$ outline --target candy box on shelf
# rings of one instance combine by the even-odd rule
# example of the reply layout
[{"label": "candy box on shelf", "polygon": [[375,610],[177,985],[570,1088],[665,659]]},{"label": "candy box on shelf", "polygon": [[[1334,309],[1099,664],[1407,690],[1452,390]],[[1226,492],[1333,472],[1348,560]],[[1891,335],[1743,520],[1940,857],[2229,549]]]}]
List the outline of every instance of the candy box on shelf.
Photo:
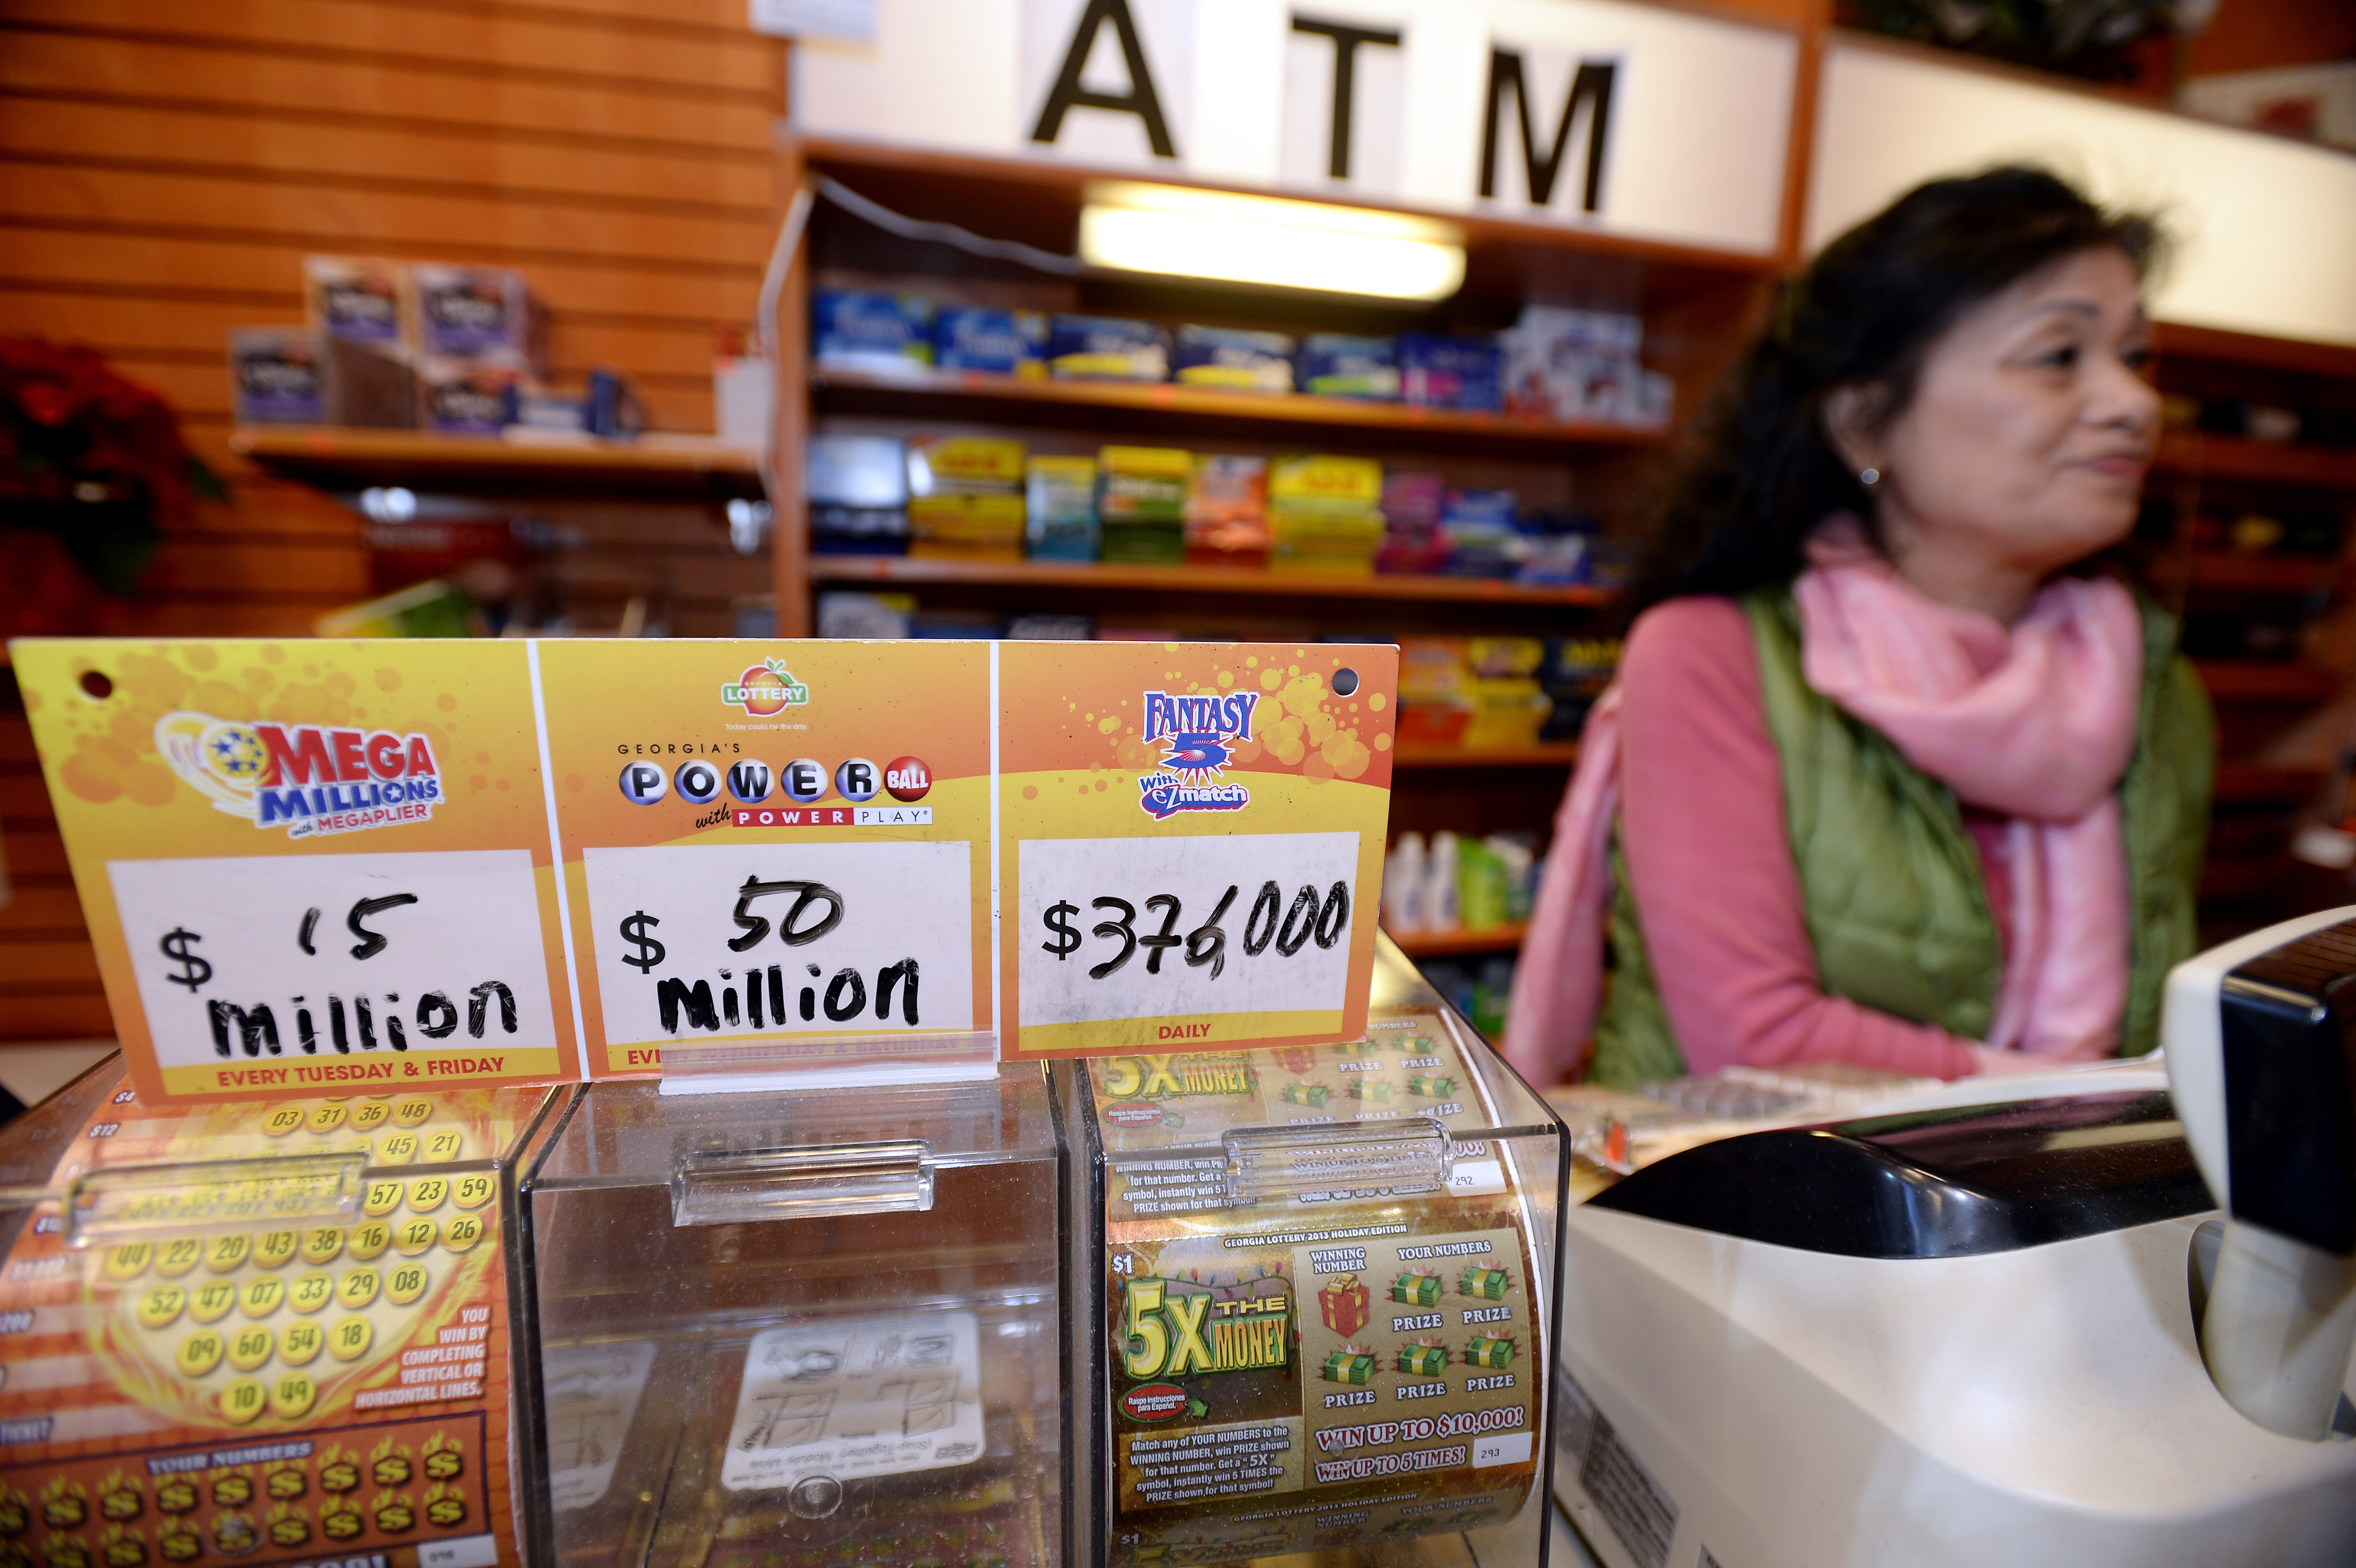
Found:
[{"label": "candy box on shelf", "polygon": [[311,329],[296,326],[258,326],[230,329],[229,348],[235,418],[243,424],[280,423],[316,424],[323,421],[326,411],[324,374],[318,343]]},{"label": "candy box on shelf", "polygon": [[1326,1328],[1337,1335],[1346,1338],[1356,1333],[1369,1319],[1369,1292],[1355,1275],[1345,1275],[1329,1280],[1319,1288],[1318,1296],[1320,1317]]},{"label": "candy box on shelf", "polygon": [[939,368],[988,372],[1036,379],[1046,376],[1047,316],[1038,312],[965,307],[942,309],[934,323],[934,362]]},{"label": "candy box on shelf", "polygon": [[1311,334],[1301,340],[1297,381],[1300,390],[1312,394],[1389,401],[1398,400],[1400,383],[1398,338],[1384,336],[1364,336],[1336,334]]},{"label": "candy box on shelf", "polygon": [[1086,561],[1096,560],[1101,550],[1096,497],[1098,463],[1086,456],[1038,455],[1029,459],[1026,485],[1025,549],[1034,559]]},{"label": "candy box on shelf", "polygon": [[417,372],[420,428],[443,433],[470,435],[496,435],[516,421],[520,375],[516,368],[490,361],[430,358],[420,361]]},{"label": "candy box on shelf", "polygon": [[1463,411],[1498,411],[1502,406],[1503,356],[1494,336],[1406,332],[1398,340],[1402,398],[1408,403]]},{"label": "candy box on shelf", "polygon": [[492,358],[543,375],[546,371],[544,318],[521,272],[509,268],[418,263],[411,270],[417,318],[417,348],[424,356]]},{"label": "candy box on shelf", "polygon": [[1149,322],[1119,318],[1056,315],[1051,320],[1047,357],[1050,372],[1057,379],[1134,380],[1158,383],[1169,379],[1171,341],[1165,330]]},{"label": "candy box on shelf", "polygon": [[1400,1273],[1392,1282],[1388,1293],[1391,1301],[1408,1305],[1428,1307],[1438,1304],[1442,1293],[1441,1276],[1434,1274],[1413,1270]]},{"label": "candy box on shelf", "polygon": [[931,365],[933,356],[932,335],[934,309],[930,299],[910,293],[845,289],[819,289],[813,292],[813,357],[820,367],[898,373]]},{"label": "candy box on shelf", "polygon": [[304,257],[305,320],[310,326],[327,338],[368,345],[405,358],[414,348],[411,271],[404,262],[372,259],[314,255]]},{"label": "candy box on shelf", "polygon": [[1243,391],[1282,393],[1293,390],[1295,344],[1290,336],[1275,333],[1183,325],[1175,333],[1175,380],[1190,385]]}]

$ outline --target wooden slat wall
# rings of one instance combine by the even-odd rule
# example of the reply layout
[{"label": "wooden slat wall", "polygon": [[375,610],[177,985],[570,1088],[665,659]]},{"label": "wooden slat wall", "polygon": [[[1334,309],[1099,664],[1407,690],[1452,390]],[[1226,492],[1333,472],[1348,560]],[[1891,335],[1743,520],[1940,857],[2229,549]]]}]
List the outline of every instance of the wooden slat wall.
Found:
[{"label": "wooden slat wall", "polygon": [[[324,495],[272,478],[233,456],[223,333],[232,325],[300,320],[300,258],[328,252],[516,265],[551,311],[550,352],[560,381],[610,365],[635,379],[659,429],[711,430],[710,368],[715,327],[749,320],[777,208],[771,129],[783,106],[784,46],[749,33],[741,0],[0,0],[0,329],[89,343],[174,401],[198,450],[230,485],[230,501],[209,506],[168,544],[135,604],[110,613],[106,631],[177,635],[301,634],[318,612],[365,594],[369,574],[356,518]],[[22,716],[0,713],[0,839],[16,895],[0,912],[0,1040],[107,1033],[111,1026]]]}]

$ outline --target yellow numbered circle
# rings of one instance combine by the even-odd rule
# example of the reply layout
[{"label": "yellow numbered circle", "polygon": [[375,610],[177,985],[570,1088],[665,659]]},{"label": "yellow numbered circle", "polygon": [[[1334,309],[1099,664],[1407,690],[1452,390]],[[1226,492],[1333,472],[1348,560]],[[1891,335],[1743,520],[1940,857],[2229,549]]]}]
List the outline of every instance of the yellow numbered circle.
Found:
[{"label": "yellow numbered circle", "polygon": [[381,1254],[391,1243],[391,1228],[380,1221],[363,1224],[353,1229],[348,1239],[348,1253],[355,1261],[367,1262]]},{"label": "yellow numbered circle", "polygon": [[415,1213],[428,1213],[440,1206],[447,1197],[450,1186],[446,1178],[436,1176],[417,1179],[409,1184],[407,1200],[409,1208]]},{"label": "yellow numbered circle", "polygon": [[305,1121],[307,1113],[305,1107],[297,1105],[277,1107],[266,1114],[262,1123],[262,1130],[271,1137],[283,1137],[300,1128]]},{"label": "yellow numbered circle", "polygon": [[387,1102],[380,1100],[370,1100],[362,1103],[352,1111],[351,1125],[356,1130],[372,1132],[386,1125],[391,1120],[391,1107]]},{"label": "yellow numbered circle", "polygon": [[431,1162],[444,1163],[462,1157],[464,1140],[462,1130],[455,1128],[446,1128],[429,1135],[425,1144],[425,1157]]},{"label": "yellow numbered circle", "polygon": [[238,1331],[230,1338],[227,1358],[232,1369],[240,1372],[254,1371],[269,1360],[274,1347],[275,1337],[272,1330],[264,1327],[252,1326]]},{"label": "yellow numbered circle", "polygon": [[303,1263],[315,1267],[333,1262],[341,1253],[345,1243],[344,1232],[337,1226],[318,1226],[305,1233],[299,1254]]},{"label": "yellow numbered circle", "polygon": [[273,1414],[282,1419],[296,1419],[308,1413],[316,1398],[316,1383],[309,1374],[298,1371],[283,1374],[270,1385],[269,1404]]},{"label": "yellow numbered circle", "polygon": [[497,1189],[493,1177],[486,1173],[474,1173],[458,1178],[454,1186],[452,1198],[458,1208],[470,1211],[480,1208],[489,1201]]},{"label": "yellow numbered circle", "polygon": [[119,1245],[110,1250],[105,1258],[103,1272],[108,1281],[125,1282],[135,1278],[145,1270],[154,1260],[155,1246],[148,1243],[133,1243]]},{"label": "yellow numbered circle", "polygon": [[285,1281],[273,1275],[252,1278],[246,1285],[241,1296],[238,1307],[241,1313],[251,1318],[263,1318],[275,1312],[284,1302],[286,1293]]},{"label": "yellow numbered circle", "polygon": [[157,1272],[166,1277],[176,1278],[185,1275],[195,1267],[203,1256],[203,1242],[195,1238],[185,1238],[164,1243],[155,1260]]},{"label": "yellow numbered circle", "polygon": [[356,1311],[366,1307],[375,1300],[381,1287],[382,1280],[380,1270],[373,1266],[365,1266],[348,1271],[337,1287],[337,1299],[341,1306]]},{"label": "yellow numbered circle", "polygon": [[183,1339],[175,1357],[175,1365],[183,1375],[193,1378],[206,1376],[217,1367],[224,1355],[226,1347],[223,1335],[212,1329],[199,1329]]},{"label": "yellow numbered circle", "polygon": [[223,1389],[220,1398],[221,1413],[226,1420],[240,1425],[249,1424],[262,1413],[267,1403],[267,1395],[261,1381],[251,1378],[241,1378]]},{"label": "yellow numbered circle", "polygon": [[210,1324],[226,1316],[234,1305],[240,1293],[235,1283],[229,1281],[211,1281],[198,1287],[191,1298],[188,1310],[193,1320],[200,1324]]},{"label": "yellow numbered circle", "polygon": [[372,1340],[373,1330],[369,1320],[363,1317],[352,1316],[338,1321],[328,1332],[328,1350],[337,1360],[351,1361],[365,1354]]},{"label": "yellow numbered circle", "polygon": [[402,1185],[399,1180],[379,1179],[367,1184],[363,1203],[363,1213],[370,1218],[380,1218],[391,1213],[399,1207],[403,1196]]},{"label": "yellow numbered circle", "polygon": [[348,1114],[347,1107],[339,1104],[327,1103],[314,1107],[305,1122],[310,1132],[323,1135],[344,1124]]},{"label": "yellow numbered circle", "polygon": [[210,1273],[230,1273],[244,1264],[250,1253],[250,1238],[241,1232],[217,1236],[206,1250],[205,1266]]},{"label": "yellow numbered circle", "polygon": [[255,1241],[253,1261],[257,1266],[266,1269],[276,1269],[294,1260],[300,1249],[300,1233],[293,1228],[264,1232]]},{"label": "yellow numbered circle", "polygon": [[414,1302],[424,1293],[430,1282],[428,1272],[423,1264],[412,1263],[394,1266],[387,1277],[386,1296],[393,1305],[405,1307]]},{"label": "yellow numbered circle", "polygon": [[453,1253],[463,1253],[471,1249],[481,1238],[484,1227],[479,1217],[470,1214],[457,1214],[449,1218],[442,1226],[442,1241],[444,1247]]},{"label": "yellow numbered circle", "polygon": [[434,1108],[431,1102],[421,1098],[411,1098],[400,1102],[394,1109],[393,1119],[397,1125],[406,1128],[413,1128],[424,1125],[432,1116]]},{"label": "yellow numbered circle", "polygon": [[325,1330],[317,1322],[304,1322],[291,1325],[281,1333],[278,1349],[282,1361],[292,1366],[304,1366],[316,1359],[325,1343]]},{"label": "yellow numbered circle", "polygon": [[302,1275],[293,1281],[287,1291],[287,1302],[296,1313],[308,1315],[324,1307],[335,1294],[335,1285],[331,1276],[324,1271],[313,1271]]},{"label": "yellow numbered circle", "polygon": [[377,1163],[386,1166],[396,1166],[412,1163],[416,1159],[420,1140],[415,1133],[403,1131],[389,1134],[380,1141],[377,1150]]},{"label": "yellow numbered circle", "polygon": [[135,1311],[136,1319],[142,1327],[150,1329],[159,1329],[168,1326],[177,1318],[187,1304],[187,1294],[182,1286],[163,1283],[149,1289],[140,1299]]},{"label": "yellow numbered circle", "polygon": [[393,1248],[404,1256],[415,1256],[431,1247],[436,1239],[438,1225],[431,1219],[418,1218],[405,1221],[395,1229]]}]

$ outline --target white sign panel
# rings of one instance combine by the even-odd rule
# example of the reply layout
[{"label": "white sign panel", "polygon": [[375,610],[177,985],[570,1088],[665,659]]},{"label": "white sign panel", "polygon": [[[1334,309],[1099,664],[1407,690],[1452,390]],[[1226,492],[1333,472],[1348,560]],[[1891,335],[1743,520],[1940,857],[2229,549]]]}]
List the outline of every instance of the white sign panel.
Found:
[{"label": "white sign panel", "polygon": [[584,849],[598,989],[608,1041],[629,1045],[796,1035],[966,1030],[972,1029],[971,846],[960,842],[746,843]]},{"label": "white sign panel", "polygon": [[1028,839],[1021,842],[1020,981],[1025,1025],[1087,1022],[1155,1015],[1176,1020],[1225,1014],[1339,1008],[1344,1005],[1352,923],[1376,913],[1352,908],[1349,896],[1358,865],[1359,837],[1355,832],[1133,839]]},{"label": "white sign panel", "polygon": [[163,1069],[239,1063],[260,1074],[252,1082],[316,1093],[379,1083],[407,1086],[434,1081],[437,1061],[556,1047],[535,874],[528,850],[500,850],[109,861],[107,869],[158,1062]]},{"label": "white sign panel", "polygon": [[792,102],[802,132],[996,156],[1059,158],[1098,167],[1455,212],[1481,212],[1714,248],[1767,254],[1777,245],[1798,47],[1793,32],[1615,0],[882,0],[872,44],[809,40],[794,51]]},{"label": "white sign panel", "polygon": [[977,1320],[971,1312],[937,1312],[767,1329],[751,1340],[721,1479],[732,1490],[777,1489],[815,1475],[836,1482],[934,1469],[970,1462],[983,1451]]},{"label": "white sign panel", "polygon": [[586,1344],[546,1345],[542,1350],[543,1403],[546,1414],[550,1505],[555,1512],[576,1510],[600,1500],[608,1490],[656,1356],[657,1347],[651,1340],[633,1340]]}]

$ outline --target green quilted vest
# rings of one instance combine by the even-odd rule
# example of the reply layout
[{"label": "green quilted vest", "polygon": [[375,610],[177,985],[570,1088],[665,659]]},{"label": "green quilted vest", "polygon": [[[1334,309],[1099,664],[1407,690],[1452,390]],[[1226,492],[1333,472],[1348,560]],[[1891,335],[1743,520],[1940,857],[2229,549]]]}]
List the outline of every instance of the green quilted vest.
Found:
[{"label": "green quilted vest", "polygon": [[[1934,1024],[1965,1039],[1983,1039],[1991,1022],[2001,976],[2001,946],[1975,848],[1952,789],[1915,769],[1890,741],[1810,688],[1803,679],[1799,617],[1787,589],[1757,590],[1740,601],[1756,638],[1766,719],[1781,758],[1787,827],[1824,990],[1910,1020]],[[2195,950],[2195,904],[2214,767],[2211,712],[2190,664],[2175,653],[2175,618],[2144,600],[2145,678],[2136,749],[2120,787],[2131,896],[2131,972],[2119,1053],[2138,1056],[2155,1048],[2165,973]],[[1615,965],[1598,1023],[1590,1080],[1623,1089],[1684,1073],[1685,1061],[1662,1007],[1615,833],[1610,934]]]}]

